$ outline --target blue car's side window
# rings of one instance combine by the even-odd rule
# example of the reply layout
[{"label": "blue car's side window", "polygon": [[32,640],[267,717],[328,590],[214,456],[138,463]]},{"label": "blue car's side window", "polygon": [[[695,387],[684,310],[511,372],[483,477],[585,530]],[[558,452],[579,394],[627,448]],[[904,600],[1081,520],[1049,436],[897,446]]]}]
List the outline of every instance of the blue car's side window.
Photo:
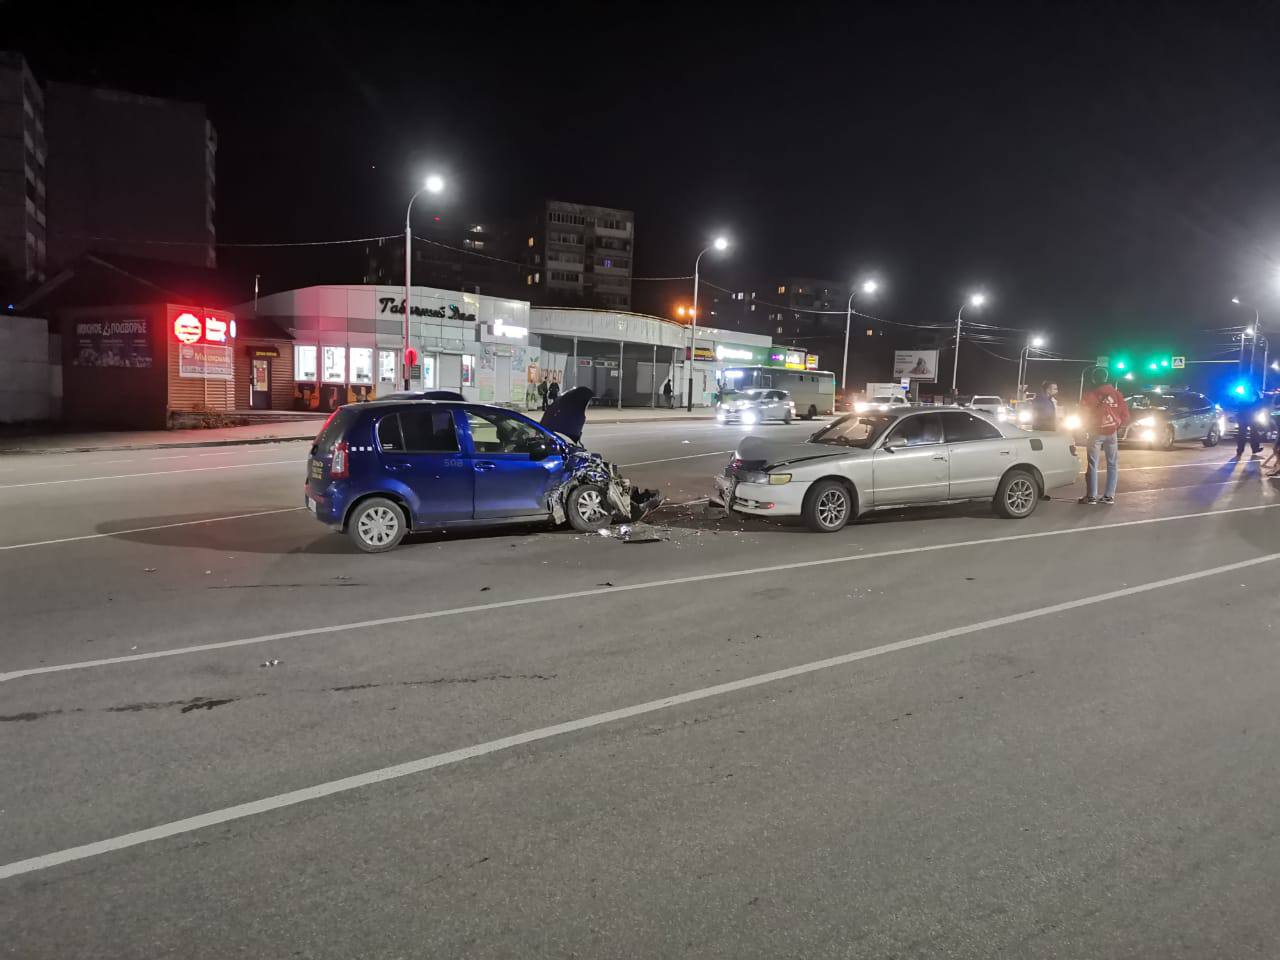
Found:
[{"label": "blue car's side window", "polygon": [[448,408],[417,408],[400,412],[399,417],[405,453],[458,453],[459,445],[452,410]]},{"label": "blue car's side window", "polygon": [[536,427],[521,418],[502,414],[492,411],[476,411],[468,410],[466,414],[474,452],[484,454],[508,453],[513,454],[530,454],[535,444],[546,443],[546,436]]}]

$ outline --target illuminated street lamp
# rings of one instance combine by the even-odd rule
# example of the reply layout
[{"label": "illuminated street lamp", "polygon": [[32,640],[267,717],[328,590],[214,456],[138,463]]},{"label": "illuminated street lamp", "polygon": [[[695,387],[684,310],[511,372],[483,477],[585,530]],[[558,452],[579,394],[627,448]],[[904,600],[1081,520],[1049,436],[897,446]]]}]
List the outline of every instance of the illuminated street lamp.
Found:
[{"label": "illuminated street lamp", "polygon": [[984,305],[987,299],[985,293],[979,291],[971,294],[967,301],[961,304],[957,314],[956,329],[956,339],[953,366],[953,377],[951,389],[954,398],[956,392],[958,368],[958,360],[960,349],[961,330],[963,309],[967,305],[980,308]]},{"label": "illuminated street lamp", "polygon": [[[1260,315],[1258,309],[1242,302],[1238,297],[1232,297],[1231,302],[1235,305],[1255,310],[1255,324],[1245,329],[1241,336],[1239,367],[1243,370],[1245,342],[1247,336],[1252,342],[1250,353],[1250,365],[1248,379],[1252,381],[1256,351],[1257,332],[1260,326]],[[1264,377],[1265,375],[1265,359],[1264,361]]]},{"label": "illuminated street lamp", "polygon": [[702,249],[695,260],[695,265],[693,295],[693,304],[691,314],[691,333],[688,366],[686,408],[688,412],[692,411],[694,372],[694,364],[696,356],[696,337],[700,260],[705,253],[713,249],[720,253],[728,249],[729,241],[725,236],[717,236],[710,245]]},{"label": "illuminated street lamp", "polygon": [[405,230],[405,290],[403,332],[403,348],[404,390],[411,390],[410,378],[411,374],[410,350],[411,256],[411,213],[414,202],[422,192],[438,194],[444,190],[444,179],[435,173],[426,177],[421,188],[412,195],[406,211]]},{"label": "illuminated street lamp", "polygon": [[1020,353],[1019,360],[1019,368],[1017,388],[1017,398],[1020,400],[1024,399],[1023,385],[1030,350],[1043,348],[1047,342],[1045,337],[1041,335],[1032,335],[1028,339],[1026,344]]},{"label": "illuminated street lamp", "polygon": [[[842,391],[847,391],[847,367],[853,299],[857,290],[852,290],[847,301],[846,330],[842,367],[841,386]],[[877,292],[879,285],[875,279],[867,279],[860,286],[861,292],[867,295],[871,295]]]}]

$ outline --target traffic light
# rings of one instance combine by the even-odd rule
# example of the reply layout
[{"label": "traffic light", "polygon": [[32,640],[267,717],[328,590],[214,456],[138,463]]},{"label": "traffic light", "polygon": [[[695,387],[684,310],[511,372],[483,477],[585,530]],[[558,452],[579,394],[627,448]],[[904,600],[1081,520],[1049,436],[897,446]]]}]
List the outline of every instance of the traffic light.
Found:
[{"label": "traffic light", "polygon": [[1113,364],[1116,370],[1123,371],[1127,369],[1127,362],[1122,359],[1117,359]]}]

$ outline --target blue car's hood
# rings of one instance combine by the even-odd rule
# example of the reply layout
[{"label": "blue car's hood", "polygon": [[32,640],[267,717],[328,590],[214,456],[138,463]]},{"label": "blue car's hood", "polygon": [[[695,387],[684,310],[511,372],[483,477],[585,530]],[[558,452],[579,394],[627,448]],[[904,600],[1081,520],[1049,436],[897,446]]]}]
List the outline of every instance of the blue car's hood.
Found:
[{"label": "blue car's hood", "polygon": [[586,419],[586,410],[594,395],[590,387],[578,386],[569,390],[554,401],[543,414],[540,423],[546,428],[569,437],[575,443],[580,443]]}]

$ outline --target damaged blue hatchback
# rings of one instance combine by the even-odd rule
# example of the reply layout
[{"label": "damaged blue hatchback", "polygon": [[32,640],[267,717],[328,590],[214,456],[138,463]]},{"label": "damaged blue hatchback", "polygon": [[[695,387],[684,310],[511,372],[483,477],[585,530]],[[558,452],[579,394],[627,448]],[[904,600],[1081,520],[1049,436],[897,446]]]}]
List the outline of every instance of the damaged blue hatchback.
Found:
[{"label": "damaged blue hatchback", "polygon": [[457,400],[388,400],[342,406],[328,419],[311,447],[304,492],[306,508],[321,522],[348,535],[362,551],[383,552],[394,548],[408,532],[458,526],[550,521],[584,531],[595,531],[616,521],[640,519],[662,501],[656,491],[636,491],[613,464],[580,446],[586,409],[593,395],[587,387],[566,391],[537,422],[514,410]]}]

